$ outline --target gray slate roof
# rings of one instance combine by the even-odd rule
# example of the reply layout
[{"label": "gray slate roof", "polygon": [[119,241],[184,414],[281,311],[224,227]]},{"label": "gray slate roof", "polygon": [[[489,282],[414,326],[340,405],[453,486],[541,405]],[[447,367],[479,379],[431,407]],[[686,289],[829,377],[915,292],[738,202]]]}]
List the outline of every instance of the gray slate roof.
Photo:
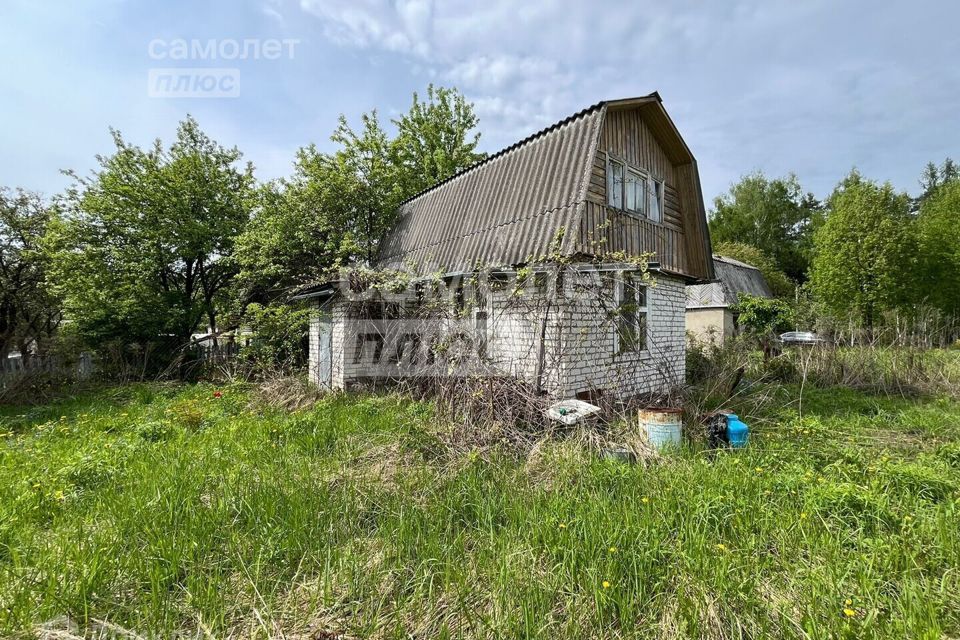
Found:
[{"label": "gray slate roof", "polygon": [[479,263],[485,266],[511,266],[550,252],[551,244],[560,228],[575,229],[579,205],[583,202],[603,118],[602,103],[598,103],[523,140],[409,199],[401,205],[398,221],[384,242],[377,266],[383,268],[401,268],[413,262],[419,271],[451,271],[471,269]]},{"label": "gray slate roof", "polygon": [[687,286],[687,308],[730,306],[738,302],[740,294],[745,293],[756,296],[772,297],[772,292],[761,272],[756,267],[729,257],[714,254],[713,259],[717,282]]}]

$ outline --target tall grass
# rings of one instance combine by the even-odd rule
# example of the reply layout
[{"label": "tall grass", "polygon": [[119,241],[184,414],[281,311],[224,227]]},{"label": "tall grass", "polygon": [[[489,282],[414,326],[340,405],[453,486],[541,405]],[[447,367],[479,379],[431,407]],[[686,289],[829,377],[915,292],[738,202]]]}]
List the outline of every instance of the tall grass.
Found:
[{"label": "tall grass", "polygon": [[689,448],[649,467],[601,461],[563,438],[541,443],[526,459],[492,449],[461,454],[446,449],[429,405],[395,396],[331,397],[294,414],[252,404],[246,387],[140,385],[73,398],[53,405],[3,411],[0,446],[0,636],[53,636],[51,629],[72,629],[66,636],[122,628],[149,637],[375,637],[379,638],[624,637],[938,637],[960,633],[960,514],[960,404],[947,398],[920,400],[878,398],[847,390],[809,390],[801,419],[794,408],[795,386],[777,390],[779,403],[755,426],[754,441],[746,451],[712,453]]}]

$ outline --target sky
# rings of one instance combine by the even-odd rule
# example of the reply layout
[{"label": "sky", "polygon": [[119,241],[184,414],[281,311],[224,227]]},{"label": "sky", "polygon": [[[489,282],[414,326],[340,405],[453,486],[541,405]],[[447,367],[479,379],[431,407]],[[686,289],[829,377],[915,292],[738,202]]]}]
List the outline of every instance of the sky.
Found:
[{"label": "sky", "polygon": [[[221,144],[239,147],[263,180],[289,175],[296,150],[310,142],[327,151],[339,113],[356,123],[360,114],[375,108],[386,119],[408,110],[414,90],[423,92],[429,83],[459,88],[477,107],[483,150],[492,152],[598,101],[660,92],[665,106],[698,160],[707,205],[741,176],[758,169],[773,177],[795,172],[805,190],[823,198],[854,165],[867,176],[916,194],[918,176],[927,161],[960,156],[960,1],[794,0],[575,2],[556,0],[233,0],[0,0],[0,186],[21,187],[52,195],[71,184],[63,169],[85,174],[96,168],[96,155],[113,151],[109,128],[119,129],[129,142],[148,146],[155,138],[171,141],[178,123],[188,112]],[[199,69],[196,83],[206,88],[207,68],[228,69],[223,95],[171,96],[158,91],[157,75],[170,68]],[[176,41],[215,45],[218,56],[174,58]],[[263,48],[259,57],[235,58],[233,44],[248,41]]]}]

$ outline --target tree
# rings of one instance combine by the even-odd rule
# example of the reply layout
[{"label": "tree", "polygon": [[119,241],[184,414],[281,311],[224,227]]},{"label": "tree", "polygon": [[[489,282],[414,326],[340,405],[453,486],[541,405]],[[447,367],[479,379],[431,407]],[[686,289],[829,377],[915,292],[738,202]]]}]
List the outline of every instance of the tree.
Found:
[{"label": "tree", "polygon": [[911,301],[916,245],[907,195],[895,192],[889,183],[881,184],[865,179],[855,170],[836,187],[829,201],[829,214],[815,234],[815,254],[811,275],[814,294],[834,311],[856,314],[868,328],[873,326],[881,310],[906,306]]},{"label": "tree", "polygon": [[922,204],[917,221],[920,263],[918,284],[923,298],[947,314],[960,314],[960,222],[960,180],[953,179],[938,187]]},{"label": "tree", "polygon": [[204,321],[216,331],[218,314],[236,270],[231,258],[236,238],[248,221],[253,181],[252,166],[237,167],[242,155],[236,148],[226,149],[204,134],[195,120],[189,117],[178,126],[176,141],[166,150],[158,139],[149,150],[126,143],[119,132],[112,131],[116,152],[108,157],[97,156],[101,168],[87,179],[71,174],[76,181],[63,198],[64,218],[56,228],[53,241],[55,252],[53,280],[65,297],[65,310],[81,335],[94,345],[110,340],[145,343],[172,338],[177,345],[184,344]]},{"label": "tree", "polygon": [[472,133],[479,122],[472,106],[456,89],[436,88],[431,83],[427,90],[427,100],[422,102],[414,92],[413,103],[408,113],[393,121],[399,133],[393,142],[394,159],[401,168],[400,175],[404,182],[402,188],[405,195],[412,195],[483,159],[485,155],[476,151],[481,133]]},{"label": "tree", "polygon": [[754,246],[773,259],[778,269],[797,282],[805,281],[812,252],[812,233],[821,216],[821,205],[812,194],[804,194],[796,177],[792,175],[785,178],[768,179],[761,171],[745,176],[730,188],[729,194],[720,196],[715,199],[709,222],[711,237],[714,242],[736,242]]},{"label": "tree", "polygon": [[339,147],[334,153],[320,153],[313,144],[298,151],[293,178],[268,185],[261,193],[254,218],[238,242],[237,260],[243,285],[239,298],[241,305],[254,301],[265,304],[288,288],[322,278],[329,269],[351,262],[373,262],[382,239],[392,225],[402,200],[470,165],[483,156],[474,150],[480,135],[471,133],[477,121],[473,108],[455,89],[429,87],[425,103],[416,96],[408,113],[393,121],[399,132],[392,139],[381,125],[376,111],[361,116],[361,128],[354,130],[343,115],[331,138]]},{"label": "tree", "polygon": [[330,159],[333,171],[337,173],[343,186],[343,191],[340,195],[340,206],[348,237],[353,240],[352,257],[371,263],[376,256],[380,241],[392,225],[398,205],[406,195],[402,186],[407,182],[401,174],[401,166],[396,163],[393,153],[393,144],[379,123],[377,111],[361,115],[362,127],[359,132],[352,130],[344,116],[340,117],[339,125],[331,139],[342,146]]},{"label": "tree", "polygon": [[774,296],[780,298],[788,298],[793,296],[797,285],[785,274],[778,267],[772,259],[757,248],[746,244],[733,242],[722,242],[714,245],[714,253],[735,259],[746,263],[758,268],[769,286]]},{"label": "tree", "polygon": [[920,194],[915,203],[918,209],[925,200],[934,195],[941,186],[947,185],[960,179],[960,168],[951,158],[947,157],[939,167],[933,162],[928,162],[924,169],[919,182],[922,189],[921,196]]},{"label": "tree", "polygon": [[0,188],[0,361],[5,360],[10,351],[17,347],[24,358],[29,358],[31,345],[42,351],[53,334],[61,320],[60,303],[45,284],[49,263],[42,243],[53,215],[51,208],[46,205],[39,195],[18,189],[14,192]]},{"label": "tree", "polygon": [[744,294],[740,294],[738,304],[733,308],[737,316],[737,323],[743,329],[744,333],[757,341],[760,345],[766,360],[774,353],[777,334],[789,330],[792,322],[792,310],[787,301]]}]

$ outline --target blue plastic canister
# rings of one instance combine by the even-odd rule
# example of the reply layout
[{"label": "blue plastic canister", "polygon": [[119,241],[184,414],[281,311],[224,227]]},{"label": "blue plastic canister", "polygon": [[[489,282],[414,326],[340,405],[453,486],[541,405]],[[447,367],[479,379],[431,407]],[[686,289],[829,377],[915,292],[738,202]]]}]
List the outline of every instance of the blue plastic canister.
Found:
[{"label": "blue plastic canister", "polygon": [[727,438],[733,448],[743,448],[747,443],[749,435],[749,428],[747,424],[741,421],[737,415],[733,414],[727,414]]}]

